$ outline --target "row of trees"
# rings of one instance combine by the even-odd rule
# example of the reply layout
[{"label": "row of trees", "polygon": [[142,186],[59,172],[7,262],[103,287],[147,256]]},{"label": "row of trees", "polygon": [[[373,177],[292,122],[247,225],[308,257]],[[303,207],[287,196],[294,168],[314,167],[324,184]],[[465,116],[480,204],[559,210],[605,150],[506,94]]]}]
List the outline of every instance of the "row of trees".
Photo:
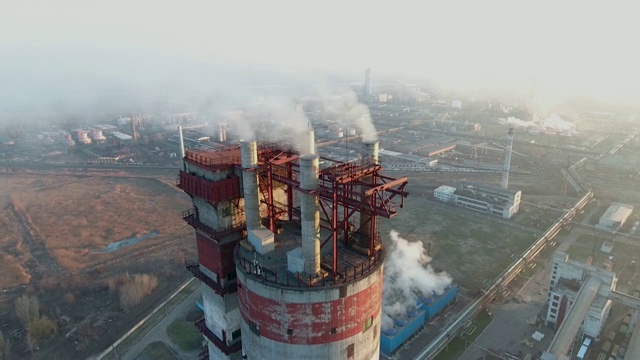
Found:
[{"label": "row of trees", "polygon": [[118,292],[121,308],[126,311],[129,310],[140,303],[145,297],[153,292],[158,287],[158,279],[155,275],[143,274],[137,274],[131,277],[128,272],[120,276],[111,278],[107,282],[109,291],[113,293]]},{"label": "row of trees", "polygon": [[[39,344],[44,341],[55,335],[58,330],[58,326],[57,322],[40,313],[40,304],[38,298],[34,295],[23,294],[15,302],[15,312],[17,317],[22,323],[27,334],[26,337],[27,346],[32,353],[37,349]],[[140,303],[145,297],[153,292],[158,287],[158,279],[155,275],[143,274],[138,274],[131,276],[127,273],[119,277],[108,280],[109,289],[114,292],[118,291],[120,303],[121,307],[126,311],[131,309]],[[10,342],[4,336],[0,331],[0,360],[8,359]],[[76,300],[72,293],[67,293],[64,298],[65,303],[70,304]]]}]

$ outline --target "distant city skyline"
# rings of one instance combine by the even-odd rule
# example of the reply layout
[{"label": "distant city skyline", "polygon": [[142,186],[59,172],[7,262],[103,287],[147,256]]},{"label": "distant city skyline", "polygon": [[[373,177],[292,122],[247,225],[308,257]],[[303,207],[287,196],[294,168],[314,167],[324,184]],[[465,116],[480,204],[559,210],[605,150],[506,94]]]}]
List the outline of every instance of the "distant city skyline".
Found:
[{"label": "distant city skyline", "polygon": [[[503,1],[402,2],[327,1],[311,5],[292,1],[251,2],[246,3],[191,1],[170,4],[147,1],[96,3],[62,0],[58,1],[3,2],[0,6],[0,54],[4,65],[0,75],[11,87],[0,91],[0,100],[28,108],[33,97],[55,95],[62,98],[68,87],[82,93],[124,87],[131,92],[145,92],[147,86],[157,87],[157,82],[176,83],[192,88],[201,79],[207,79],[206,65],[213,63],[220,67],[230,63],[318,75],[334,72],[349,74],[362,81],[362,72],[369,67],[376,75],[374,82],[383,76],[399,75],[408,78],[430,79],[449,89],[477,91],[500,89],[528,94],[535,81],[536,101],[545,106],[565,96],[595,96],[605,101],[622,102],[640,97],[640,74],[636,69],[640,56],[633,46],[635,12],[621,5],[542,1],[526,3]],[[189,63],[199,64],[201,74],[189,73]],[[268,79],[256,79],[256,84],[269,83]],[[45,86],[38,90],[40,80]]]}]

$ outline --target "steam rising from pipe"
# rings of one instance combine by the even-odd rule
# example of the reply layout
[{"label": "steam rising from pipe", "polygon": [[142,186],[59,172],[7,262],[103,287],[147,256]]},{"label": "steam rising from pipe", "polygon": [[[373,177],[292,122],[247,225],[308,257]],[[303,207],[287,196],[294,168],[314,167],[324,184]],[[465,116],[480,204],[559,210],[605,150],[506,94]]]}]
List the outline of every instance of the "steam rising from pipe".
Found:
[{"label": "steam rising from pipe", "polygon": [[563,133],[572,135],[576,133],[575,129],[576,125],[569,121],[563,119],[557,114],[553,113],[544,119],[539,119],[536,113],[534,116],[534,121],[525,121],[515,117],[501,118],[497,119],[499,123],[505,125],[512,125],[517,127],[534,129],[540,132],[557,133]]},{"label": "steam rising from pipe", "polygon": [[[303,104],[291,98],[271,96],[261,98],[257,101],[247,106],[242,111],[228,112],[225,117],[230,126],[238,137],[245,139],[256,139],[260,132],[266,140],[274,142],[290,142],[296,150],[303,154],[313,153],[313,149],[308,143],[308,134],[312,127],[310,122],[304,112]],[[374,142],[378,140],[377,133],[367,106],[358,102],[357,95],[352,91],[333,96],[326,96],[310,99],[323,105],[327,115],[349,127],[353,126],[360,130],[363,142]]]},{"label": "steam rising from pipe", "polygon": [[363,142],[373,142],[378,141],[377,132],[372,120],[368,107],[363,104],[358,102],[357,96],[353,91],[349,91],[337,96],[329,98],[325,103],[325,107],[330,111],[338,115],[347,126],[356,126],[361,132]]},{"label": "steam rising from pipe", "polygon": [[382,329],[388,329],[393,327],[393,318],[405,318],[407,310],[415,307],[421,295],[427,297],[433,294],[441,295],[452,282],[450,275],[445,272],[436,272],[429,264],[432,260],[427,254],[422,242],[418,241],[412,242],[400,237],[397,231],[391,230],[390,235],[392,243],[385,263],[382,318]]}]

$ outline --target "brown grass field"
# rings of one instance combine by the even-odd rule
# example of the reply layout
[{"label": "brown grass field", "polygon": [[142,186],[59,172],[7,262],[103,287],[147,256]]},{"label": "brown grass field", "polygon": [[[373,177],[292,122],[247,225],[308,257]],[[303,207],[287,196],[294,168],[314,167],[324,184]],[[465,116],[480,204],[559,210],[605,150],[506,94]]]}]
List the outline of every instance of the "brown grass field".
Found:
[{"label": "brown grass field", "polygon": [[[0,322],[11,335],[12,353],[20,358],[85,358],[104,349],[131,327],[190,275],[184,268],[184,258],[196,256],[193,229],[182,220],[181,212],[191,206],[189,197],[171,185],[174,181],[174,175],[170,173],[156,179],[154,174],[79,172],[45,173],[35,174],[25,171],[20,173],[0,173],[0,288],[6,291],[0,293]],[[60,327],[59,334],[45,344],[32,356],[28,353],[20,329],[21,325],[14,316],[13,300],[25,292],[36,295],[40,300],[42,313],[56,320]],[[158,277],[158,288],[134,308],[125,312],[121,309],[117,293],[108,290],[109,281],[126,275],[151,274]],[[111,252],[104,251],[109,244],[130,238],[136,238],[153,232],[158,234]]]},{"label": "brown grass field", "polygon": [[47,249],[62,268],[67,271],[73,272],[104,263],[115,257],[121,256],[124,249],[109,253],[99,253],[95,251],[104,249],[108,244],[128,238],[141,236],[155,230],[161,234],[131,246],[130,250],[166,242],[176,235],[183,235],[188,228],[180,216],[182,211],[189,206],[185,196],[176,192],[171,196],[166,196],[168,186],[153,179],[139,179],[135,180],[118,178],[89,178],[82,182],[66,184],[11,195],[13,203],[24,212],[33,229],[44,242]]}]

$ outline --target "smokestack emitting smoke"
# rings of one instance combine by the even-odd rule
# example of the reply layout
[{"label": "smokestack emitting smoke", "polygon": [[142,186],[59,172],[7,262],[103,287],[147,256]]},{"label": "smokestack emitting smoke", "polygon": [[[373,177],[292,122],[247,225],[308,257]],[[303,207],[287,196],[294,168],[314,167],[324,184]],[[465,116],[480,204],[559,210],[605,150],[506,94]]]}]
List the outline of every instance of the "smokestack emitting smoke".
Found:
[{"label": "smokestack emitting smoke", "polygon": [[508,188],[508,184],[510,167],[510,163],[512,152],[513,141],[514,129],[509,127],[508,136],[508,142],[507,147],[505,151],[505,158],[503,167],[503,171],[502,182],[501,184],[502,188],[506,189]]},{"label": "smokestack emitting smoke", "polygon": [[405,318],[407,310],[415,307],[421,296],[429,297],[434,293],[440,296],[452,282],[450,275],[444,272],[436,272],[429,264],[432,260],[426,253],[423,242],[419,241],[411,242],[400,237],[397,231],[393,230],[390,232],[391,244],[384,266],[384,282],[382,320],[382,329],[389,329],[393,327],[393,318]]},{"label": "smokestack emitting smoke", "polygon": [[241,162],[243,170],[242,178],[244,193],[245,204],[246,224],[247,230],[255,230],[260,228],[259,200],[258,189],[258,176],[254,169],[258,165],[257,156],[257,141],[242,141],[241,143]]}]

